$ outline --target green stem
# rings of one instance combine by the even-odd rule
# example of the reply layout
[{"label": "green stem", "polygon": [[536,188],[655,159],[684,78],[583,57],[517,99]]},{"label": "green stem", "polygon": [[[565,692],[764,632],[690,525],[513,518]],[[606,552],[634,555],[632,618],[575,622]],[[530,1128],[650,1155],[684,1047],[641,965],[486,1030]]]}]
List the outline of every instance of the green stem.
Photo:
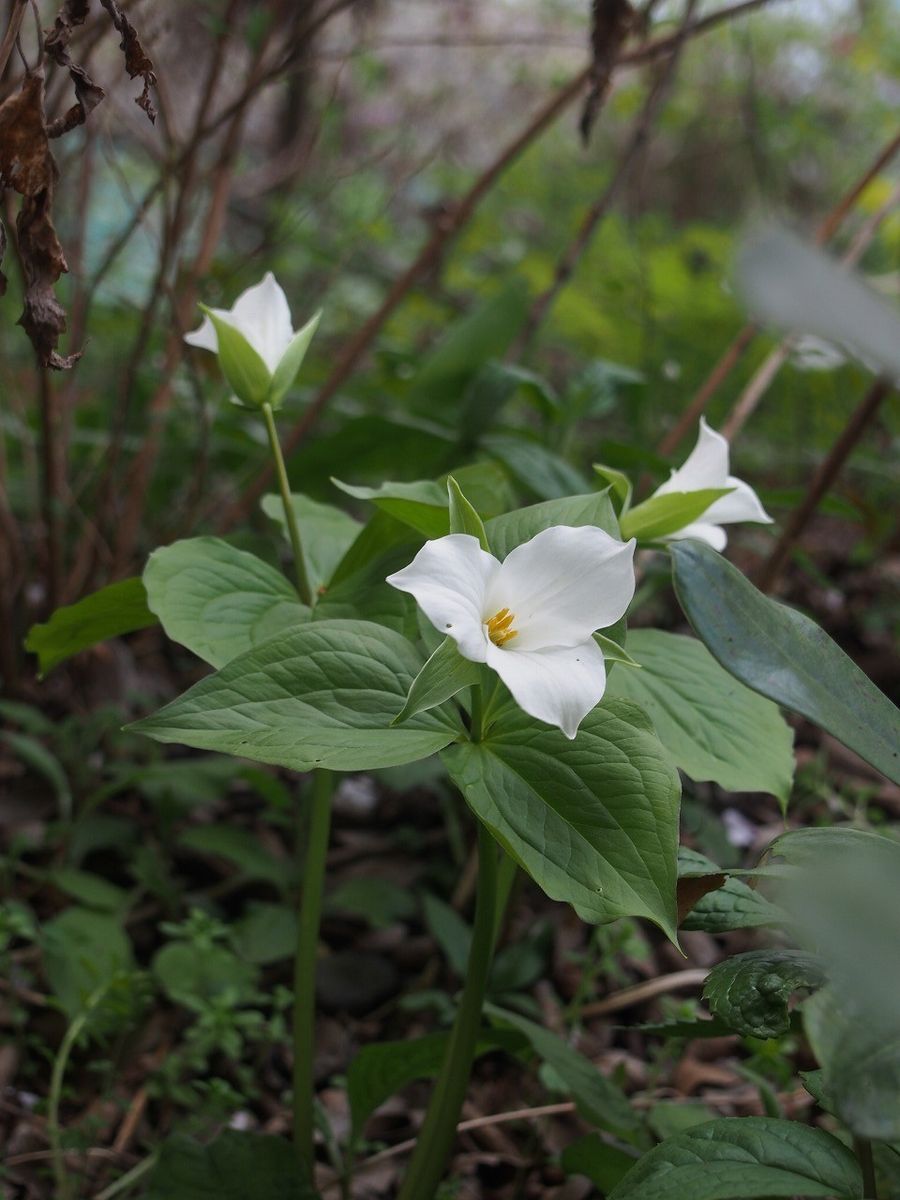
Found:
[{"label": "green stem", "polygon": [[155,1151],[132,1168],[95,1196],[93,1200],[112,1200],[116,1196],[129,1189],[157,1164],[159,1156]]},{"label": "green stem", "polygon": [[490,833],[479,823],[478,830],[479,874],[474,928],[464,988],[442,1067],[415,1150],[397,1200],[431,1200],[441,1180],[456,1134],[456,1128],[466,1091],[481,1023],[482,1008],[495,939],[497,888],[497,847]]},{"label": "green stem", "polygon": [[872,1143],[868,1138],[854,1137],[854,1150],[861,1169],[863,1180],[863,1194],[866,1200],[878,1200],[877,1189]]},{"label": "green stem", "polygon": [[303,879],[294,972],[293,1061],[293,1123],[295,1147],[304,1178],[310,1185],[313,1181],[315,1160],[314,1135],[315,1127],[314,1104],[315,998],[315,975],[324,880],[331,816],[332,775],[329,771],[319,770],[313,772],[305,869]]},{"label": "green stem", "polygon": [[294,508],[291,499],[290,486],[276,428],[273,411],[269,402],[264,402],[262,408],[283,505],[286,522],[291,542],[298,593],[304,604],[312,606],[313,600],[312,590],[306,570],[299,529]]},{"label": "green stem", "polygon": [[72,1195],[71,1184],[65,1165],[65,1158],[61,1142],[59,1111],[65,1073],[72,1050],[94,1009],[104,997],[109,985],[105,984],[89,996],[82,1012],[70,1023],[61,1042],[52,1070],[49,1088],[47,1115],[47,1130],[52,1158],[57,1200],[71,1200]]}]

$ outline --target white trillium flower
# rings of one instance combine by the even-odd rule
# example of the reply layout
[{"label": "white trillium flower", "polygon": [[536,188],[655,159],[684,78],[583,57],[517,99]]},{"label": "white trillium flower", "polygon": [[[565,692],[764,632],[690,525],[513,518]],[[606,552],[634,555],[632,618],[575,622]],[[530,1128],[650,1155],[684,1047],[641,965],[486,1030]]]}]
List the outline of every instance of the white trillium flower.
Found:
[{"label": "white trillium flower", "polygon": [[772,518],[767,514],[754,490],[743,481],[729,474],[729,445],[726,439],[710,427],[701,416],[697,444],[681,468],[672,471],[670,478],[652,493],[654,497],[672,493],[681,493],[729,487],[734,490],[714,501],[699,519],[668,535],[664,540],[677,540],[695,538],[706,542],[719,552],[727,545],[727,535],[722,525],[744,521],[772,524]]},{"label": "white trillium flower", "polygon": [[[241,293],[230,310],[210,309],[216,317],[235,328],[246,340],[262,359],[271,374],[275,372],[294,336],[290,311],[286,295],[271,272],[267,272],[262,281]],[[190,345],[218,353],[219,347],[215,326],[209,316],[205,316],[199,328],[185,335],[185,341]]]},{"label": "white trillium flower", "polygon": [[512,550],[502,563],[481,548],[477,537],[455,533],[426,543],[409,566],[388,577],[387,583],[412,595],[436,629],[454,639],[463,657],[495,670],[521,708],[531,716],[560,728],[572,740],[582,720],[602,698],[607,683],[603,652],[592,637],[594,631],[611,626],[624,615],[636,589],[633,562],[635,539],[624,544],[597,527],[554,526]]}]

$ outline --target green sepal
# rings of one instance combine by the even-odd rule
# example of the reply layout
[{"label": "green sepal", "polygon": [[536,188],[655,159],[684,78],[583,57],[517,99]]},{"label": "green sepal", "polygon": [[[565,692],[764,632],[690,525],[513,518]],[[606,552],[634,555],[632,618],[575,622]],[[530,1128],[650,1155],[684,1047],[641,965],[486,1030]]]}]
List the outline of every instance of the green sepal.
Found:
[{"label": "green sepal", "polygon": [[479,684],[480,666],[461,655],[453,638],[447,636],[427,661],[413,681],[403,708],[391,722],[391,726],[397,726],[417,714],[440,705],[466,687]]},{"label": "green sepal", "polygon": [[610,485],[612,493],[618,504],[618,516],[621,521],[631,505],[632,495],[632,484],[630,479],[625,473],[607,465],[594,463],[593,470],[606,484]]},{"label": "green sepal", "polygon": [[219,362],[224,375],[238,401],[244,406],[251,409],[260,408],[268,398],[272,383],[271,373],[260,355],[234,326],[217,315],[215,311],[201,304],[200,308],[210,320],[216,330]]},{"label": "green sepal", "polygon": [[715,501],[734,490],[730,487],[693,490],[688,492],[675,492],[653,496],[623,514],[621,520],[622,538],[627,540],[634,536],[643,542],[655,541],[675,533],[700,518]]},{"label": "green sepal", "polygon": [[449,508],[449,525],[451,534],[467,534],[477,538],[482,549],[489,553],[489,547],[484,525],[477,511],[465,496],[454,477],[448,476],[447,485]]},{"label": "green sepal", "polygon": [[272,375],[268,399],[273,409],[278,409],[288,391],[294,384],[322,315],[322,310],[318,310],[310,319],[293,337]]},{"label": "green sepal", "polygon": [[593,638],[603,652],[605,660],[609,663],[619,663],[626,666],[642,670],[642,665],[629,655],[625,649],[614,640],[600,633],[594,633]]}]

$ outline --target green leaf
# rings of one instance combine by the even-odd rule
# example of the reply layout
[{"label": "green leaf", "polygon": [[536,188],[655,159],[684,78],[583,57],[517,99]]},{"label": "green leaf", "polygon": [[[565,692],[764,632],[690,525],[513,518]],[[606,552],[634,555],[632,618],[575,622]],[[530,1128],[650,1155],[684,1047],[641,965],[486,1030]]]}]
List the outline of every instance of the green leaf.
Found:
[{"label": "green leaf", "polygon": [[680,530],[698,519],[714,502],[735,489],[727,487],[704,489],[687,492],[674,492],[652,497],[624,513],[621,520],[622,535],[625,540],[635,537],[644,542],[656,541]]},{"label": "green leaf", "polygon": [[624,701],[611,701],[589,713],[573,742],[555,729],[540,728],[520,710],[512,707],[479,744],[466,743],[450,747],[443,756],[447,769],[476,815],[552,899],[569,902],[586,921],[608,921],[620,916],[642,916],[654,921],[674,940],[677,830],[680,788],[677,774],[642,711]]},{"label": "green leaf", "polygon": [[180,942],[170,942],[162,947],[153,958],[151,970],[167,997],[175,1003],[195,1011],[201,1011],[210,1000],[228,994],[236,1005],[246,1003],[253,997],[258,974],[256,966],[237,957],[231,950],[219,945],[199,945]]},{"label": "green leaf", "polygon": [[141,579],[134,577],[110,585],[86,597],[74,604],[57,609],[47,623],[32,626],[25,641],[25,648],[38,656],[41,679],[58,665],[78,652],[103,641],[157,624],[157,617],[148,609],[145,588]]},{"label": "green leaf", "polygon": [[525,489],[544,500],[569,497],[574,494],[583,493],[589,485],[583,474],[560,455],[548,449],[541,441],[520,434],[496,433],[485,436],[481,441],[481,447],[501,462]]},{"label": "green leaf", "polygon": [[559,413],[560,407],[559,398],[546,380],[527,369],[497,361],[490,361],[484,365],[471,382],[464,397],[459,419],[459,427],[467,444],[474,444],[488,428],[496,424],[506,405],[520,389],[543,415],[551,418]]},{"label": "green leaf", "polygon": [[48,872],[45,877],[48,882],[88,908],[114,913],[124,914],[128,907],[128,894],[124,889],[111,883],[94,873],[71,867],[61,867]]},{"label": "green leaf", "polygon": [[604,1195],[611,1191],[636,1163],[635,1155],[605,1141],[600,1134],[592,1133],[584,1136],[565,1148],[561,1156],[561,1164],[567,1175],[579,1174],[588,1177]]},{"label": "green leaf", "polygon": [[181,540],[150,554],[143,576],[150,608],[155,612],[169,636],[215,667],[220,667],[273,635],[309,619],[309,609],[301,604],[293,587],[277,570],[250,553],[238,550],[219,538],[205,537]]},{"label": "green leaf", "polygon": [[447,483],[449,518],[449,532],[456,534],[468,534],[477,538],[483,550],[490,552],[484,525],[478,513],[463,493],[456,479],[449,475]]},{"label": "green leaf", "polygon": [[632,496],[632,486],[630,478],[623,472],[615,468],[601,464],[593,464],[593,470],[603,481],[611,487],[613,494],[618,501],[620,519],[630,507]]},{"label": "green leaf", "polygon": [[289,905],[258,902],[251,902],[242,916],[231,928],[235,949],[239,956],[247,962],[259,965],[266,965],[291,959],[296,952],[297,932],[297,915],[295,909]]},{"label": "green leaf", "polygon": [[640,664],[617,642],[612,638],[596,632],[593,636],[594,640],[603,651],[605,661],[609,664],[619,663],[633,669],[640,669]]},{"label": "green leaf", "polygon": [[435,538],[443,536],[449,532],[449,520],[446,489],[434,481],[424,480],[410,483],[386,482],[376,488],[350,485],[335,478],[331,481],[345,493],[355,498],[370,501],[384,512],[415,529],[427,538]]},{"label": "green leaf", "polygon": [[425,893],[422,898],[425,922],[429,930],[439,945],[449,964],[458,977],[465,979],[471,943],[471,928],[453,907],[431,893]]},{"label": "green leaf", "polygon": [[363,919],[374,929],[382,929],[415,916],[417,912],[416,899],[408,888],[381,877],[365,875],[348,878],[327,894],[325,898],[326,911],[353,915]]},{"label": "green leaf", "polygon": [[89,997],[100,988],[110,983],[118,973],[134,969],[131,945],[118,920],[111,915],[79,907],[70,907],[45,924],[43,931],[44,969],[51,989],[69,1018],[73,1019],[82,1012]]},{"label": "green leaf", "polygon": [[295,1151],[290,1143],[278,1137],[226,1130],[206,1147],[183,1135],[175,1134],[164,1141],[151,1177],[146,1200],[295,1200],[316,1200],[318,1193],[302,1182]]},{"label": "green leaf", "polygon": [[628,1138],[639,1128],[640,1122],[620,1087],[601,1073],[592,1062],[555,1034],[523,1016],[489,1004],[486,1009],[491,1018],[513,1028],[525,1036],[535,1053],[549,1066],[571,1095],[581,1116],[591,1123]]},{"label": "green leaf", "polygon": [[0,739],[30,768],[50,783],[56,795],[60,814],[64,820],[70,819],[72,814],[72,793],[65,771],[57,758],[42,743],[32,736],[14,731],[0,731]]},{"label": "green leaf", "polygon": [[609,682],[609,693],[632,700],[648,714],[664,747],[668,750],[677,766],[695,781],[712,780],[727,790],[768,792],[778,797],[784,809],[790,794],[794,772],[793,733],[774,704],[745,687],[719,665],[700,640],[657,630],[637,629],[629,632],[628,651],[642,667],[642,671],[616,672]]},{"label": "green leaf", "polygon": [[451,326],[436,347],[426,358],[412,380],[404,398],[407,407],[427,412],[429,416],[444,417],[447,424],[455,423],[456,414],[467,387],[479,371],[489,360],[502,357],[521,325],[528,305],[528,290],[523,280],[514,279]]},{"label": "green leaf", "polygon": [[[744,928],[783,927],[787,920],[787,912],[772,903],[742,880],[728,877],[722,886],[705,894],[693,906],[680,923],[680,928],[686,931],[702,931],[712,933],[722,933]],[[721,874],[721,869],[704,856],[683,846],[679,850],[679,879]]]},{"label": "green leaf", "polygon": [[416,714],[441,705],[464,688],[478,684],[481,678],[479,665],[463,657],[460,653],[456,642],[448,635],[441,643],[427,661],[413,682],[403,708],[394,718],[391,724],[395,726],[403,723]]},{"label": "green leaf", "polygon": [[294,384],[312,339],[316,331],[322,314],[320,309],[293,337],[272,375],[268,399],[273,409],[277,410],[287,393]]},{"label": "green leaf", "polygon": [[[301,535],[302,551],[308,579],[314,593],[329,584],[338,565],[363,528],[353,517],[334,506],[317,502],[300,493],[291,493],[291,501]],[[262,497],[261,506],[265,515],[279,524],[284,535],[289,540],[281,495],[269,494]]]},{"label": "green leaf", "polygon": [[676,594],[694,630],[724,668],[749,687],[822,727],[896,783],[900,783],[900,712],[836,644],[810,618],[761,594],[737,569],[705,543],[689,540],[671,545]]},{"label": "green leaf", "polygon": [[294,879],[295,869],[290,859],[278,859],[264,848],[255,834],[232,825],[216,824],[204,824],[188,828],[178,837],[178,844],[202,854],[224,859],[233,864],[244,879],[265,881],[282,890],[286,889]]},{"label": "green leaf", "polygon": [[265,362],[240,331],[209,308],[201,304],[200,308],[211,321],[216,331],[218,347],[217,354],[222,371],[235,396],[246,408],[260,408],[268,398],[272,382],[272,376]]},{"label": "green leaf", "polygon": [[828,1133],[796,1122],[763,1117],[720,1118],[668,1139],[646,1154],[610,1194],[610,1200],[733,1200],[753,1200],[764,1197],[827,1196],[847,1200],[857,1200],[863,1196],[861,1174],[855,1158],[844,1145]]},{"label": "green leaf", "polygon": [[713,1015],[719,1017],[740,1034],[764,1039],[779,1036],[790,1029],[789,999],[797,990],[814,990],[826,982],[820,960],[807,952],[789,949],[766,949],[748,952],[728,959],[713,968],[706,980],[703,994]]},{"label": "green leaf", "polygon": [[129,727],[162,742],[175,742],[304,771],[320,766],[341,770],[365,770],[411,762],[437,752],[461,734],[461,726],[448,710],[418,715],[402,729],[390,729],[390,722],[401,706],[421,663],[411,645],[404,637],[374,623],[323,619],[277,635],[235,659],[157,713]]},{"label": "green leaf", "polygon": [[619,537],[619,527],[608,494],[604,491],[542,502],[487,521],[485,527],[492,553],[502,560],[517,546],[533,538],[538,533],[557,524],[575,527],[596,526],[615,537]]}]

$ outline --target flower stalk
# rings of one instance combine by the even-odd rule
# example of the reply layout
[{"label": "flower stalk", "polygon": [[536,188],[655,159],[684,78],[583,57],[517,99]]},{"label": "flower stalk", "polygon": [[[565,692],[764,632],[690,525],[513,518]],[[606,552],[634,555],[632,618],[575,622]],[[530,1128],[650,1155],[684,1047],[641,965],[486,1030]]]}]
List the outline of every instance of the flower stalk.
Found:
[{"label": "flower stalk", "polygon": [[273,409],[267,401],[261,407],[266,427],[283,506],[286,524],[288,529],[293,553],[295,575],[298,592],[303,603],[312,606],[313,597],[303,555],[301,539],[295,511],[292,502],[289,482],[276,428]]}]

